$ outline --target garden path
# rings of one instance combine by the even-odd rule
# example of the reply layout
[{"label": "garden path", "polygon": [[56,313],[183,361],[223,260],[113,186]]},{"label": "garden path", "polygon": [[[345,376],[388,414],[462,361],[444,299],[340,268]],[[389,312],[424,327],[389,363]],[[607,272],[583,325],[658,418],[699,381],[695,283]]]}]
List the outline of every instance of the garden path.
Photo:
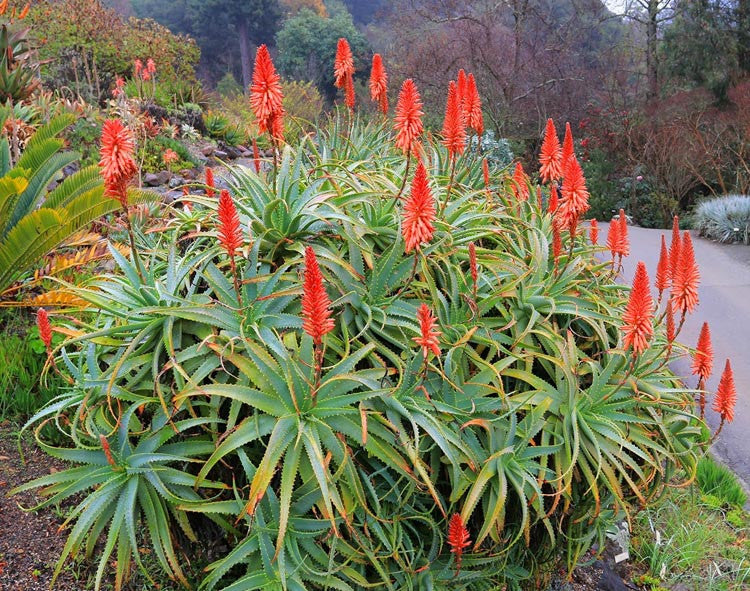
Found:
[{"label": "garden path", "polygon": [[[719,438],[711,450],[742,479],[746,488],[750,488],[750,247],[742,245],[724,245],[700,238],[693,232],[694,249],[701,276],[698,308],[687,320],[677,340],[691,346],[695,346],[703,322],[707,321],[710,327],[714,354],[714,372],[708,383],[708,391],[715,392],[726,358],[731,360],[737,391],[737,404],[733,423],[725,425]],[[658,260],[661,236],[665,235],[668,245],[671,239],[671,231],[629,227],[631,253],[624,263],[624,279],[630,284],[638,261],[642,260],[646,263],[652,282]],[[670,364],[676,374],[685,378],[687,383],[694,386],[697,378],[691,374],[689,359],[684,357]],[[718,425],[716,413],[708,411],[708,424],[715,429]],[[607,236],[607,224],[601,224],[600,236]]]}]

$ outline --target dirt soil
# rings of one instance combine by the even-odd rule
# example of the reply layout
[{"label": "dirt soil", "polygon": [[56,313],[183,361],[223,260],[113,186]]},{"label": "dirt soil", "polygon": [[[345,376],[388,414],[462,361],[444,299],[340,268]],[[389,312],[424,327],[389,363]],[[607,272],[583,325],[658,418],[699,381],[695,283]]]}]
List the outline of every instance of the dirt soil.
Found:
[{"label": "dirt soil", "polygon": [[[58,533],[58,529],[62,521],[54,511],[25,512],[19,506],[29,508],[37,504],[41,499],[34,491],[21,493],[10,498],[7,493],[13,488],[32,479],[63,469],[63,465],[40,450],[30,441],[23,441],[24,464],[18,452],[17,439],[11,432],[11,426],[0,424],[0,591],[49,591],[52,574],[65,542],[66,532]],[[83,587],[73,577],[70,569],[64,568],[54,585],[54,591],[78,591]]]}]

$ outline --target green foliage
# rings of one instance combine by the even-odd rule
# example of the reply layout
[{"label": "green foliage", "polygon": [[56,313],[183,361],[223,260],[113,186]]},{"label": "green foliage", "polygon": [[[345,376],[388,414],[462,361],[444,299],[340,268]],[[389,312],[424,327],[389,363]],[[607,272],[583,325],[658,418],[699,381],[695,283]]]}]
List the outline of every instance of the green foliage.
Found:
[{"label": "green foliage", "polygon": [[728,195],[700,202],[693,212],[692,219],[693,227],[699,231],[700,235],[725,243],[734,242],[750,243],[750,196],[742,195]]},{"label": "green foliage", "polygon": [[276,43],[279,53],[277,64],[282,75],[298,80],[312,81],[323,95],[331,102],[336,96],[337,90],[334,85],[333,70],[331,66],[335,57],[338,39],[344,36],[349,42],[353,53],[356,72],[355,76],[366,78],[369,74],[369,47],[363,35],[354,26],[351,15],[345,10],[340,10],[326,17],[307,9],[303,10],[286,20],[276,36]]},{"label": "green foliage", "polygon": [[29,29],[19,29],[3,23],[0,27],[0,102],[13,104],[29,97],[40,86],[39,73],[39,64],[36,60],[28,37]]},{"label": "green foliage", "polygon": [[78,96],[90,101],[99,102],[110,96],[116,76],[131,77],[134,59],[154,58],[157,68],[157,81],[165,87],[163,95],[173,101],[172,96],[184,96],[186,101],[192,94],[191,88],[196,85],[195,68],[200,56],[200,51],[193,40],[183,35],[176,35],[152,20],[131,18],[126,21],[112,9],[103,6],[99,0],[43,0],[32,5],[27,21],[31,25],[34,36],[40,40],[39,57],[45,64],[41,70],[46,84],[54,89],[71,89]]},{"label": "green foliage", "polygon": [[742,528],[747,526],[748,522],[746,513],[741,509],[733,509],[728,511],[725,517],[727,522],[731,525],[736,528]]},{"label": "green foliage", "polygon": [[[163,569],[180,578],[167,528],[178,526],[190,536],[202,519],[212,519],[231,543],[229,552],[208,567],[203,589],[412,589],[477,590],[504,585],[514,588],[564,551],[571,568],[594,541],[601,542],[617,513],[658,496],[679,466],[693,473],[702,424],[688,409],[693,396],[663,364],[665,341],[659,326],[652,348],[635,359],[621,348],[620,325],[628,289],[619,286],[581,237],[557,266],[550,254],[552,220],[531,201],[511,205],[505,177],[493,173],[491,197],[484,189],[481,158],[468,153],[459,159],[448,205],[437,217],[435,237],[417,253],[405,254],[399,209],[393,201],[407,166],[386,125],[334,119],[298,147],[285,147],[275,179],[238,167],[229,178],[246,242],[236,263],[239,289],[236,293],[229,260],[216,239],[216,198],[193,197],[193,212],[160,222],[160,232],[138,233],[146,268],[142,278],[131,261],[111,250],[119,273],[95,278],[73,291],[97,312],[57,349],[57,360],[76,384],[29,421],[64,425],[73,449],[46,449],[79,465],[24,486],[41,486],[50,503],[77,492],[83,497],[69,520],[72,530],[62,559],[104,536],[99,573],[117,551],[117,583],[138,554],[137,522],[143,523]],[[301,302],[305,247],[316,250],[336,325],[318,347],[302,329]],[[443,201],[452,165],[443,146],[427,142],[425,157],[437,201]],[[439,319],[440,355],[425,355],[413,339],[421,333],[415,310],[424,302]],[[460,513],[472,538],[459,573],[445,540],[448,516]],[[479,267],[476,287],[468,269],[468,244],[475,244]]]},{"label": "green foliage", "polygon": [[741,485],[731,470],[708,457],[704,457],[698,462],[696,475],[699,488],[704,495],[712,495],[719,499],[719,505],[728,505],[732,507],[743,507],[747,501],[747,497]]},{"label": "green foliage", "polygon": [[216,86],[216,91],[223,97],[234,97],[243,93],[243,89],[231,72],[226,72],[222,78],[218,82]]}]

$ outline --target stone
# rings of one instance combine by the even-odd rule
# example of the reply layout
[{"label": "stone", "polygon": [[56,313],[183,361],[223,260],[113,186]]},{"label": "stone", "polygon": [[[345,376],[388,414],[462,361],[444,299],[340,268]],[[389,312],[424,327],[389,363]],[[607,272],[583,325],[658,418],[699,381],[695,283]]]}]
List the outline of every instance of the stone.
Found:
[{"label": "stone", "polygon": [[197,169],[183,169],[179,171],[179,173],[185,180],[191,181],[196,179],[198,173]]},{"label": "stone", "polygon": [[146,173],[143,178],[143,181],[145,185],[153,187],[164,185],[168,183],[172,175],[169,171],[161,171],[157,173]]},{"label": "stone", "polygon": [[213,156],[218,159],[223,160],[227,159],[229,154],[225,151],[221,150],[216,150],[213,152]]},{"label": "stone", "polygon": [[201,149],[201,153],[206,157],[210,157],[210,156],[214,155],[215,149],[212,145],[207,145]]}]

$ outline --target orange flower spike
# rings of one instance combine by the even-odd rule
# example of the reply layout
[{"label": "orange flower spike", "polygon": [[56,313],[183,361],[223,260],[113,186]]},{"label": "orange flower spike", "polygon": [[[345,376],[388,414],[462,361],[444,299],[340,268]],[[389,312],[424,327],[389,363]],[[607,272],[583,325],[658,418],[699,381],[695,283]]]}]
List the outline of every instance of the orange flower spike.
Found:
[{"label": "orange flower spike", "polygon": [[388,78],[380,53],[373,54],[371,72],[369,83],[370,92],[372,101],[377,103],[380,111],[387,115],[389,106],[388,102],[387,89]]},{"label": "orange flower spike", "polygon": [[589,227],[589,237],[591,245],[598,245],[598,236],[599,232],[598,223],[596,219],[591,219]]},{"label": "orange flower spike", "polygon": [[488,162],[486,157],[484,157],[482,163],[485,189],[489,191],[490,183],[490,174]]},{"label": "orange flower spike", "polygon": [[721,376],[714,400],[713,410],[720,414],[722,422],[732,422],[734,418],[734,410],[736,402],[736,390],[733,373],[729,359],[727,359],[723,372]]},{"label": "orange flower spike", "polygon": [[559,205],[559,200],[557,188],[554,184],[550,188],[550,195],[548,203],[548,212],[552,214],[558,209]]},{"label": "orange flower spike", "polygon": [[99,163],[105,186],[105,194],[119,199],[123,207],[127,207],[127,185],[137,172],[137,166],[133,156],[135,147],[132,133],[122,123],[118,118],[105,121],[102,129],[100,154],[101,158]]},{"label": "orange flower spike", "polygon": [[280,82],[280,76],[276,71],[265,43],[257,49],[250,93],[250,102],[252,110],[256,117],[260,133],[271,132],[274,123],[274,119],[278,114],[283,113],[283,95]]},{"label": "orange flower spike", "polygon": [[222,190],[220,194],[218,206],[218,217],[219,221],[218,238],[230,257],[234,257],[237,251],[242,244],[242,235],[238,213],[231,197],[227,190]]},{"label": "orange flower spike", "polygon": [[468,250],[469,255],[470,273],[474,287],[475,293],[478,279],[478,267],[476,253],[476,248],[473,242],[469,243]]},{"label": "orange flower spike", "polygon": [[30,7],[30,3],[31,2],[27,3],[19,14],[17,19],[21,20],[25,19],[29,12]]},{"label": "orange flower spike", "polygon": [[459,155],[463,154],[466,146],[466,137],[465,120],[461,108],[456,83],[452,80],[449,84],[444,123],[442,131],[443,137],[442,143],[448,150],[451,159],[455,159]]},{"label": "orange flower spike", "polygon": [[669,287],[669,274],[670,276],[669,267],[670,263],[669,258],[669,254],[666,245],[666,241],[664,235],[661,236],[661,247],[659,260],[657,266],[655,282],[655,286],[659,293],[660,298],[663,291]]},{"label": "orange flower spike", "polygon": [[100,434],[99,438],[101,446],[106,458],[108,463],[112,466],[116,466],[116,463],[111,452],[110,445],[107,439],[104,435]]},{"label": "orange flower spike", "polygon": [[676,275],[679,263],[681,240],[679,225],[679,219],[677,215],[673,217],[672,238],[669,253],[669,278],[671,282]]},{"label": "orange flower spike", "polygon": [[628,233],[627,217],[626,216],[623,209],[620,209],[617,223],[620,225],[619,231],[618,254],[622,257],[627,257],[630,253],[630,245]]},{"label": "orange flower spike", "polygon": [[484,129],[484,125],[481,99],[479,95],[475,78],[473,74],[468,74],[467,83],[466,95],[464,103],[464,112],[467,126],[475,131],[478,136],[482,136]]},{"label": "orange flower spike", "polygon": [[632,347],[634,355],[641,354],[648,346],[648,342],[654,331],[652,323],[652,299],[650,291],[650,283],[644,262],[640,261],[637,266],[629,301],[623,316],[624,347],[628,349]]},{"label": "orange flower spike", "polygon": [[539,157],[540,167],[540,176],[543,183],[545,183],[562,178],[563,174],[562,165],[562,151],[553,120],[550,117],[547,121],[544,139],[541,148]]},{"label": "orange flower spike", "polygon": [[135,76],[138,77],[141,73],[143,69],[143,64],[141,60],[137,58],[134,62],[134,66]]},{"label": "orange flower spike", "polygon": [[619,236],[620,232],[620,225],[615,221],[610,221],[609,226],[606,244],[609,249],[610,249],[613,259],[618,253],[619,246],[620,242]]},{"label": "orange flower spike", "polygon": [[435,229],[433,223],[435,219],[435,202],[428,181],[426,169],[420,160],[412,182],[410,194],[404,205],[402,227],[402,232],[405,242],[405,252],[408,253],[415,249],[419,249],[422,243],[427,243],[432,239]]},{"label": "orange flower spike", "polygon": [[704,322],[701,329],[698,340],[695,352],[694,351],[691,367],[693,375],[698,375],[701,382],[705,382],[710,377],[713,366],[713,352],[710,331],[708,323]]},{"label": "orange flower spike", "polygon": [[568,160],[575,156],[574,149],[574,143],[570,123],[566,121],[566,128],[561,151],[561,169],[563,174],[565,174],[567,164]]},{"label": "orange flower spike", "polygon": [[449,524],[447,541],[451,548],[450,552],[455,554],[456,564],[456,576],[460,572],[463,552],[471,544],[469,532],[459,514],[455,513],[451,518]]},{"label": "orange flower spike", "polygon": [[520,162],[517,162],[515,166],[513,177],[514,185],[513,189],[516,197],[519,201],[527,201],[529,197],[528,179]]},{"label": "orange flower spike", "polygon": [[282,106],[278,111],[273,114],[269,123],[269,132],[271,136],[275,139],[279,141],[283,141],[284,137],[284,122],[283,118],[286,113]]},{"label": "orange flower spike", "polygon": [[345,85],[345,103],[348,108],[353,111],[355,104],[355,97],[356,97],[354,88],[353,77],[347,77]]},{"label": "orange flower spike", "polygon": [[205,171],[205,175],[206,193],[208,197],[213,197],[215,194],[215,183],[213,171],[211,167],[206,167]]},{"label": "orange flower spike", "polygon": [[422,110],[422,103],[417,88],[412,79],[406,79],[402,85],[400,92],[396,109],[394,127],[397,133],[396,142],[396,146],[406,154],[412,152],[416,146],[416,144],[423,131],[423,124],[421,119],[424,114]]},{"label": "orange flower spike", "polygon": [[322,344],[322,337],[334,328],[334,320],[331,316],[330,306],[331,302],[324,288],[322,275],[313,249],[309,245],[305,252],[305,266],[302,301],[303,330],[313,338],[313,342],[317,345]]},{"label": "orange flower spike", "polygon": [[574,221],[589,209],[589,195],[582,169],[574,155],[567,162],[565,169],[565,174],[561,191],[562,195],[558,209],[558,215],[560,216],[562,225],[567,227],[571,227]]},{"label": "orange flower spike", "polygon": [[253,161],[256,174],[260,174],[261,165],[259,149],[257,142],[255,137],[252,141]]},{"label": "orange flower spike", "polygon": [[678,310],[684,315],[693,311],[698,303],[698,287],[700,279],[700,273],[695,258],[691,237],[688,231],[684,231],[683,240],[680,246],[680,254],[678,267],[672,283],[672,296]]},{"label": "orange flower spike", "polygon": [[[458,98],[462,111],[465,109],[465,104],[467,96],[467,90],[468,80],[464,69],[460,69],[458,73],[456,82]],[[464,112],[465,116],[466,114],[465,110]]]},{"label": "orange flower spike", "polygon": [[353,55],[347,39],[343,38],[338,38],[337,48],[334,65],[335,86],[338,88],[345,88],[348,78],[353,78],[354,72],[354,66]]},{"label": "orange flower spike", "polygon": [[439,338],[442,332],[435,330],[437,320],[430,309],[426,304],[422,303],[417,310],[417,319],[419,320],[421,336],[411,339],[422,347],[423,356],[426,361],[429,352],[432,351],[436,356],[440,357]]},{"label": "orange flower spike", "polygon": [[156,66],[154,61],[152,58],[148,58],[146,64],[146,70],[151,74],[155,74],[156,72]]},{"label": "orange flower spike", "polygon": [[667,342],[671,345],[674,341],[676,337],[674,316],[672,303],[671,299],[668,299],[666,307],[666,334]]},{"label": "orange flower spike", "polygon": [[51,353],[52,349],[51,343],[52,341],[52,330],[47,311],[43,308],[40,307],[37,312],[36,320],[40,338],[44,344],[48,353]]}]

